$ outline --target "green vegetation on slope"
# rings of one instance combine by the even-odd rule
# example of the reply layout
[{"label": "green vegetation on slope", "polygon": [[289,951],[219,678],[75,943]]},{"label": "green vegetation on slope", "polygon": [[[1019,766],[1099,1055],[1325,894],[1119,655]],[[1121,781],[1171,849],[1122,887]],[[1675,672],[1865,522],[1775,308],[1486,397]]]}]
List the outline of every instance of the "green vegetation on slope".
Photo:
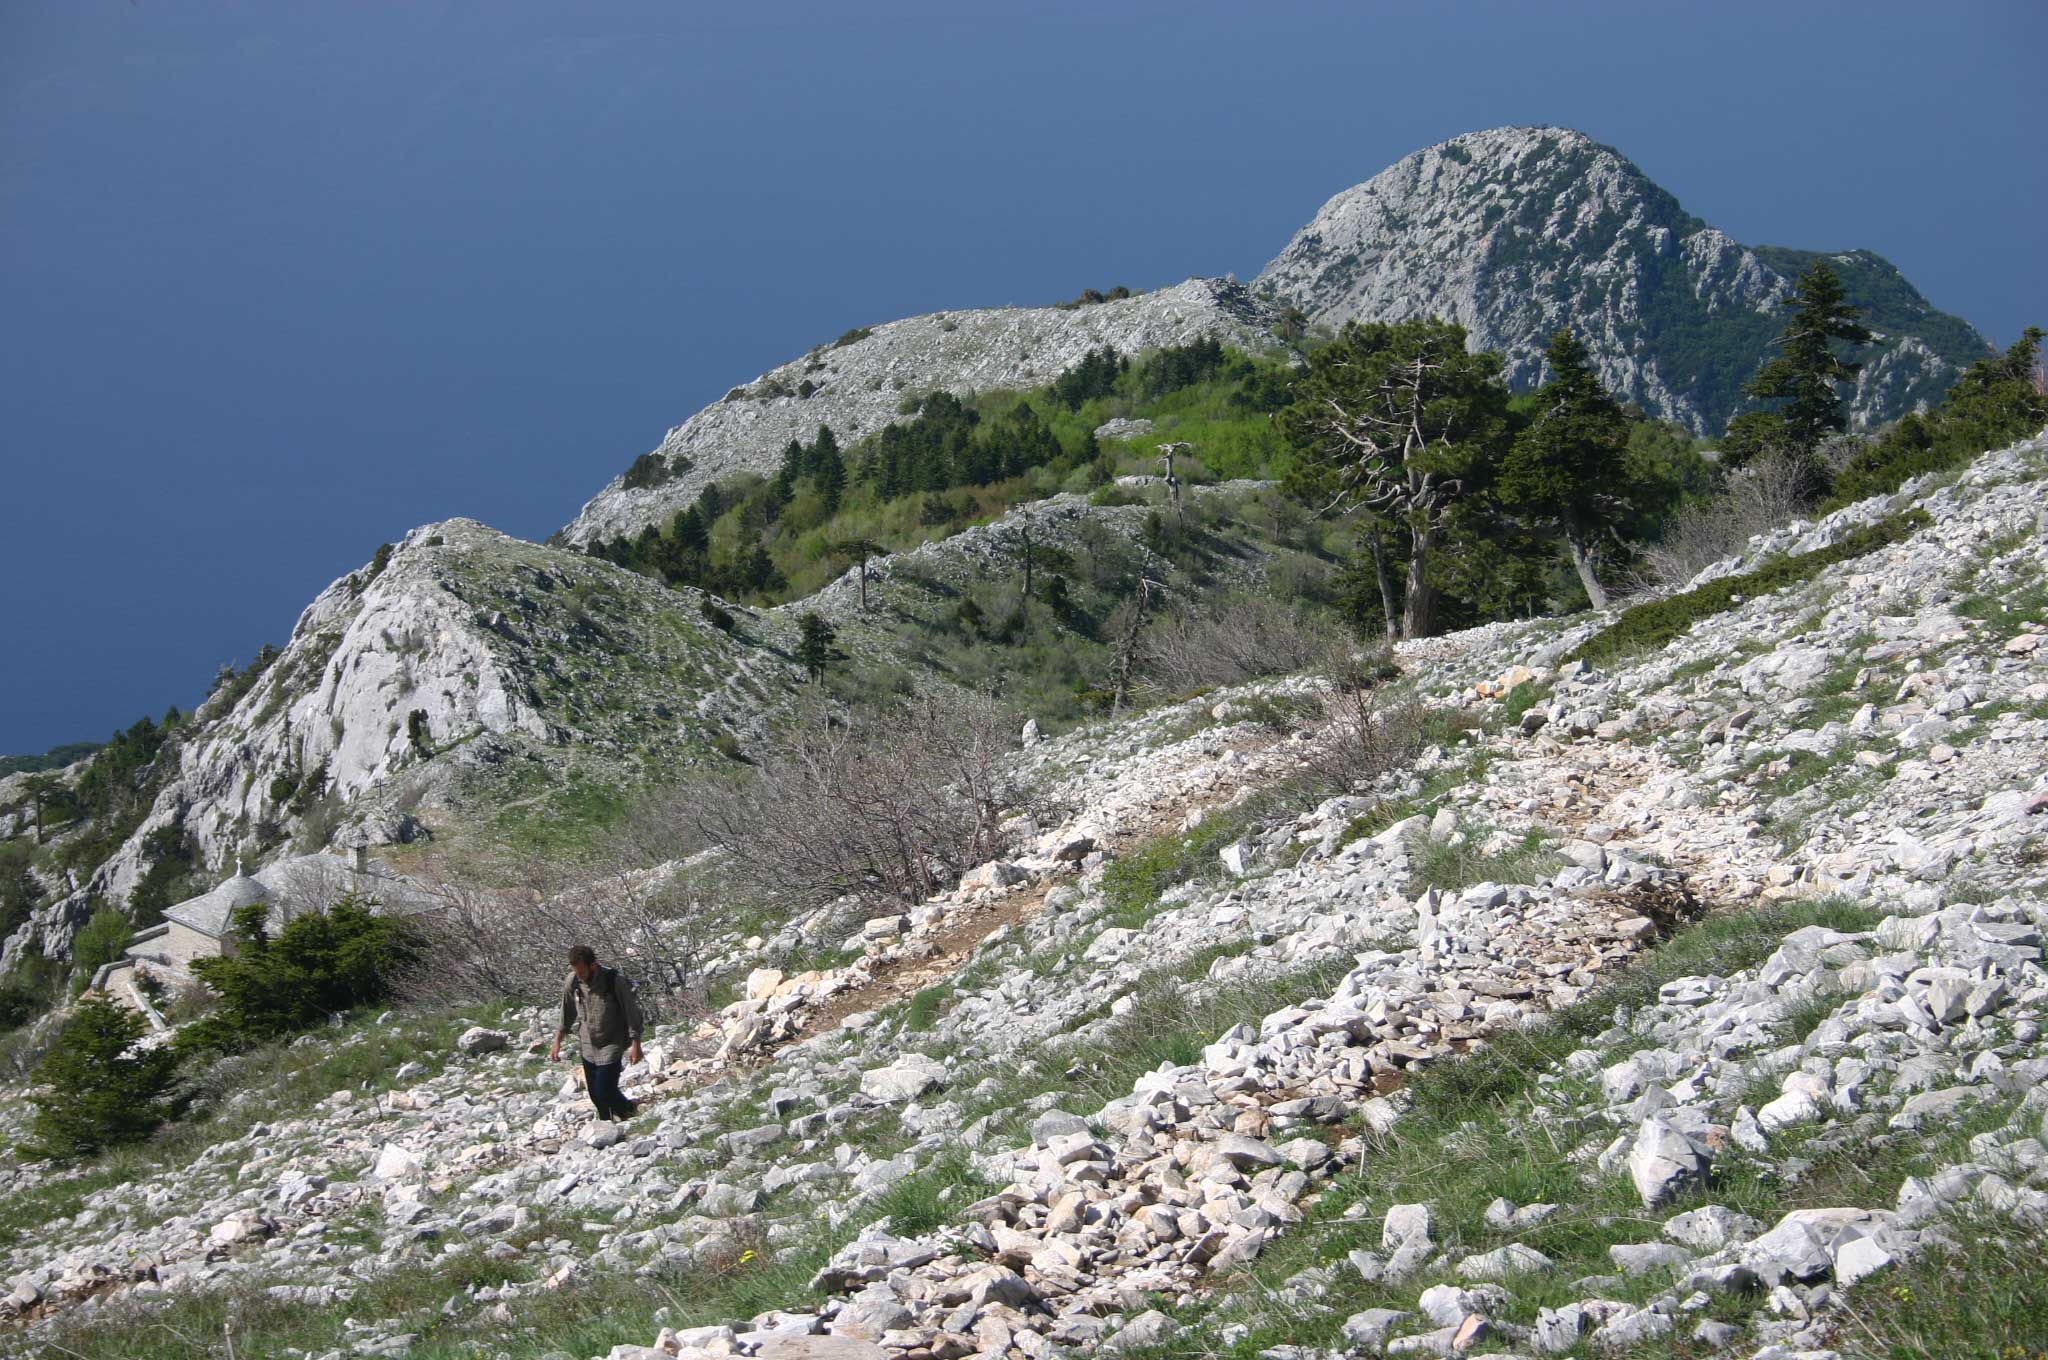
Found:
[{"label": "green vegetation on slope", "polygon": [[1745,572],[1713,580],[1694,589],[1627,608],[1608,627],[1578,646],[1567,659],[1598,663],[1663,646],[1687,631],[1699,620],[1735,607],[1745,600],[1810,580],[1829,566],[1862,556],[1903,540],[1930,522],[1926,512],[1915,509],[1857,529],[1830,546],[1805,553],[1774,557]]},{"label": "green vegetation on slope", "polygon": [[0,777],[20,773],[31,773],[63,768],[102,748],[99,742],[74,742],[59,744],[42,753],[0,756]]},{"label": "green vegetation on slope", "polygon": [[2048,423],[2048,394],[2042,390],[2040,372],[2041,328],[2030,327],[2007,352],[1975,362],[1932,410],[1908,415],[1864,444],[1836,477],[1830,507],[1893,491],[1913,476],[1957,467],[1980,454],[2032,435]]},{"label": "green vegetation on slope", "polygon": [[[1187,481],[1276,475],[1286,467],[1286,446],[1272,428],[1270,413],[1286,402],[1291,369],[1282,360],[1250,357],[1209,340],[1152,352],[1133,361],[1104,347],[1047,387],[1026,393],[994,392],[963,400],[943,391],[905,401],[902,420],[847,449],[826,426],[809,442],[792,442],[776,475],[739,474],[708,488],[663,529],[592,544],[590,553],[678,586],[701,586],[726,597],[769,604],[807,595],[867,556],[907,549],[998,518],[1013,506],[1062,491],[1091,492],[1126,472],[1159,472],[1157,446],[1169,442],[1192,443],[1195,457],[1178,462],[1175,473]],[[1151,420],[1153,433],[1099,445],[1093,430],[1115,418]]]}]

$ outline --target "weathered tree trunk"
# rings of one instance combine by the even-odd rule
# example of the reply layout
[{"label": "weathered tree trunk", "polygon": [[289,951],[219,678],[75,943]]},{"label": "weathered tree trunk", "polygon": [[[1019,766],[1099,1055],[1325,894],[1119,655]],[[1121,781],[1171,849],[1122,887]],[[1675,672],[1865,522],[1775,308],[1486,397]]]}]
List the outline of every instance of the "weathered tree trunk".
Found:
[{"label": "weathered tree trunk", "polygon": [[1437,591],[1426,579],[1425,570],[1427,556],[1435,541],[1436,531],[1431,531],[1414,535],[1407,577],[1405,604],[1402,620],[1402,637],[1411,639],[1433,635],[1436,626],[1437,610]]},{"label": "weathered tree trunk", "polygon": [[1607,593],[1595,574],[1591,546],[1577,534],[1567,533],[1566,538],[1573,565],[1594,609],[1602,609],[1608,606],[1609,600]]},{"label": "weathered tree trunk", "polygon": [[1368,548],[1372,557],[1383,608],[1383,623],[1387,642],[1391,645],[1399,639],[1399,607],[1393,581],[1386,558],[1384,545],[1377,531],[1370,531],[1365,536]]}]

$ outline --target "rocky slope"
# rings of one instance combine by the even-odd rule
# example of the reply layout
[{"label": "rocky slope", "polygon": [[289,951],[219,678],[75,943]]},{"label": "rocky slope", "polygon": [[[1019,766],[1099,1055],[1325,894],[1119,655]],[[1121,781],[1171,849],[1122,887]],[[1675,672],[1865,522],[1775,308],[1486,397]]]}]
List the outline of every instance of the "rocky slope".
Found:
[{"label": "rocky slope", "polygon": [[[2038,511],[2048,440],[1752,544],[1749,557],[1811,550],[1911,503],[1931,521],[1908,539],[1701,620],[1672,645],[1593,669],[1559,661],[1606,619],[1498,625],[1404,646],[1399,660],[1436,716],[1422,757],[1353,795],[1316,799],[1288,783],[1317,739],[1296,681],[1197,700],[1024,748],[1045,808],[1016,855],[940,898],[858,929],[853,964],[795,973],[769,955],[716,1026],[664,1033],[627,1082],[650,1106],[622,1131],[592,1125],[576,1089],[537,1055],[553,1020],[534,1010],[464,1038],[379,1021],[339,1041],[335,1083],[243,1094],[206,1145],[113,1186],[27,1167],[0,1184],[46,1209],[10,1219],[8,1348],[112,1356],[145,1318],[189,1333],[243,1298],[241,1345],[315,1356],[441,1354],[1025,1359],[1172,1344],[1185,1353],[1384,1354],[1888,1354],[1870,1319],[1955,1283],[1906,1287],[1897,1273],[1951,1251],[2028,1253],[2048,1216],[2044,931],[2048,920],[2048,545]],[[1490,1046],[1523,1045],[1481,1101],[1425,1121]],[[848,1014],[835,1003],[905,973],[923,992]],[[1655,971],[1628,1005],[1596,990],[1631,958]],[[1783,920],[1746,956],[1688,945]],[[1189,872],[1137,891],[1180,830]],[[349,1052],[407,1053],[396,1071],[366,1067]]]},{"label": "rocky slope", "polygon": [[[1694,216],[1617,152],[1569,129],[1536,127],[1478,131],[1420,151],[1329,200],[1253,283],[1254,291],[1323,325],[1436,316],[1464,325],[1474,346],[1505,352],[1510,380],[1520,388],[1540,383],[1543,352],[1551,332],[1566,325],[1587,342],[1605,385],[1622,397],[1708,437],[1719,434],[1783,322],[1770,305],[1814,257],[1811,252],[1743,246]],[[1988,353],[1986,341],[1964,322],[1934,310],[1886,260],[1859,249],[1828,256],[1881,343],[1868,354],[1849,408],[1858,425],[1890,419],[1938,397],[1965,366]]]},{"label": "rocky slope", "polygon": [[904,400],[939,390],[961,393],[1042,386],[1073,366],[1091,349],[1106,345],[1126,354],[1212,337],[1248,351],[1272,348],[1271,311],[1239,285],[1226,280],[1192,279],[1180,285],[1135,297],[1069,309],[1004,307],[943,312],[878,324],[824,345],[745,384],[668,432],[659,446],[640,461],[638,476],[621,475],[590,501],[559,537],[575,547],[664,523],[710,482],[740,471],[773,472],[791,440],[811,440],[821,425],[829,426],[844,447],[899,418]]},{"label": "rocky slope", "polygon": [[8,939],[6,958],[31,948],[61,958],[95,898],[122,903],[148,867],[144,843],[157,828],[179,824],[194,838],[200,863],[226,873],[238,856],[260,859],[301,834],[317,841],[395,843],[460,810],[494,817],[583,773],[610,785],[632,784],[660,765],[704,754],[721,734],[751,731],[762,719],[764,696],[787,693],[796,673],[779,654],[704,621],[694,594],[674,592],[602,561],[509,538],[472,521],[453,520],[417,528],[397,545],[381,571],[370,565],[335,582],[306,608],[281,654],[231,706],[217,696],[198,710],[146,819],[90,874]]},{"label": "rocky slope", "polygon": [[[808,598],[766,610],[721,604],[736,622],[729,633],[706,622],[703,592],[671,590],[585,554],[523,542],[463,519],[422,526],[400,541],[382,570],[371,564],[338,580],[306,609],[280,656],[235,700],[210,699],[169,755],[150,810],[89,873],[52,885],[47,903],[0,945],[0,970],[29,951],[61,959],[99,901],[125,902],[149,867],[149,836],[172,824],[189,831],[208,880],[295,846],[405,843],[424,833],[504,839],[494,828],[563,822],[561,802],[583,786],[617,793],[703,757],[728,740],[750,745],[778,721],[803,678],[793,662],[801,615],[814,612],[835,625],[845,654],[930,674],[929,661],[905,660],[906,638],[945,628],[966,589],[1015,576],[1021,535],[1028,532],[1041,561],[1111,553],[1160,584],[1184,585],[1186,574],[1138,543],[1147,505],[1096,505],[1062,494],[1018,507],[1000,520],[869,564],[866,609],[856,567]],[[1255,578],[1269,547],[1254,530],[1218,527],[1216,585]],[[27,774],[0,780],[0,838],[33,839]],[[1191,505],[1262,494],[1263,483],[1230,483],[1190,490]],[[53,845],[100,830],[89,821],[54,836]],[[425,747],[412,741],[412,713],[420,713]],[[59,776],[75,784],[85,764]]]}]

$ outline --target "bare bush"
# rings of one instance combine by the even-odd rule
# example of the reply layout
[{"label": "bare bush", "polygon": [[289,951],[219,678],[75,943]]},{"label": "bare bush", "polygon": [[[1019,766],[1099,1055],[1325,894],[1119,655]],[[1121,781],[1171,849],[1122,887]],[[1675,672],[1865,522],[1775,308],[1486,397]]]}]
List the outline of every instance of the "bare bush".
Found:
[{"label": "bare bush", "polygon": [[1139,646],[1138,665],[1152,689],[1169,694],[1182,694],[1209,687],[1239,684],[1257,678],[1292,674],[1311,668],[1329,654],[1337,642],[1335,630],[1301,606],[1250,595],[1234,595],[1198,607],[1184,606],[1159,615],[1146,628]]},{"label": "bare bush", "polygon": [[415,918],[428,943],[419,964],[400,980],[400,993],[411,1000],[434,1003],[503,998],[545,1004],[558,998],[568,971],[568,949],[583,943],[634,981],[650,1020],[674,1024],[706,1014],[699,963],[702,947],[719,917],[681,869],[645,870],[620,864],[566,866],[533,859],[509,867],[510,886],[484,886],[469,872],[456,873],[435,862],[423,867],[418,877],[437,908]]},{"label": "bare bush", "polygon": [[1411,690],[1391,684],[1393,668],[1389,659],[1383,653],[1350,659],[1335,667],[1325,699],[1325,723],[1308,747],[1306,762],[1315,781],[1333,794],[1359,791],[1384,774],[1411,764],[1423,748],[1423,709]]},{"label": "bare bush", "polygon": [[1661,592],[1681,589],[1708,566],[1741,552],[1750,538],[1786,525],[1811,509],[1819,492],[1812,461],[1774,452],[1729,475],[1721,494],[1688,506],[1675,514],[1660,541],[1645,548],[1638,574],[1642,588]]},{"label": "bare bush", "polygon": [[743,895],[796,913],[845,897],[868,908],[912,905],[950,886],[965,870],[997,856],[1003,848],[999,825],[1018,796],[1002,766],[1020,731],[1016,715],[988,695],[931,690],[846,718],[818,710],[798,720],[780,747],[760,755],[757,766],[730,779],[689,787],[670,800],[669,819],[703,843],[725,847],[724,871]]}]

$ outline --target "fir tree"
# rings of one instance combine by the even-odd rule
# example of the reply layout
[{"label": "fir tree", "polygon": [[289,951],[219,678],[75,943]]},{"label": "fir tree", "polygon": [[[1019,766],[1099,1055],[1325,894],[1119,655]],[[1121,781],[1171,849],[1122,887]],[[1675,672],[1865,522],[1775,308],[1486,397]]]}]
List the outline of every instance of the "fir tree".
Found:
[{"label": "fir tree", "polygon": [[1593,568],[1593,546],[1627,504],[1628,422],[1590,367],[1586,347],[1567,329],[1555,332],[1545,356],[1551,377],[1538,394],[1540,405],[1534,421],[1515,442],[1500,471],[1495,489],[1503,503],[1563,537],[1573,566],[1594,608],[1604,608],[1609,600]]},{"label": "fir tree", "polygon": [[821,427],[819,444],[815,448],[812,459],[812,481],[822,500],[827,518],[838,512],[847,483],[847,474],[843,458],[828,428]]},{"label": "fir tree", "polygon": [[814,613],[807,612],[799,618],[799,640],[795,657],[813,682],[821,681],[829,668],[839,655],[835,650],[836,632],[824,619]]},{"label": "fir tree", "polygon": [[397,971],[418,957],[422,942],[402,920],[377,914],[374,901],[345,896],[324,909],[293,917],[273,937],[268,929],[269,906],[256,902],[236,909],[229,921],[235,952],[192,962],[191,969],[220,999],[219,1011],[182,1029],[176,1042],[181,1051],[234,1051],[309,1028],[330,1016],[385,999]]},{"label": "fir tree", "polygon": [[1859,310],[1848,304],[1844,287],[1825,260],[1818,260],[1801,275],[1786,303],[1797,306],[1792,318],[1775,342],[1780,354],[1765,363],[1744,390],[1752,398],[1779,403],[1768,411],[1746,413],[1731,422],[1723,453],[1731,465],[1740,465],[1773,445],[1810,463],[1824,438],[1846,428],[1846,416],[1837,383],[1853,381],[1860,365],[1841,354],[1837,344],[1860,345],[1870,342],[1872,334],[1857,321]]},{"label": "fir tree", "polygon": [[709,531],[700,502],[676,514],[672,522],[671,536],[679,549],[685,552],[705,552],[709,545]]},{"label": "fir tree", "polygon": [[179,1058],[167,1047],[137,1047],[148,1030],[140,1014],[96,992],[81,999],[51,1049],[36,1069],[31,1153],[70,1160],[116,1145],[141,1141],[174,1113],[169,1095]]}]

